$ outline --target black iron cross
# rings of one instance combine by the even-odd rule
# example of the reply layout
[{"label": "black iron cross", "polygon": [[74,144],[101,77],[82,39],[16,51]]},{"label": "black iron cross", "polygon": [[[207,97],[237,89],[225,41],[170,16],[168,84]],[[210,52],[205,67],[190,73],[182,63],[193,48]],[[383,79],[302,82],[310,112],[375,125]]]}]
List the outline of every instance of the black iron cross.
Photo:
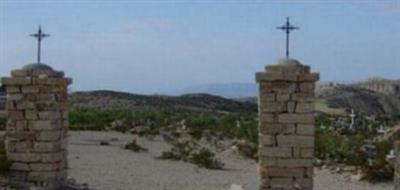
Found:
[{"label": "black iron cross", "polygon": [[29,36],[35,37],[38,41],[37,57],[37,63],[40,64],[41,52],[41,42],[43,38],[51,36],[48,34],[46,34],[42,32],[41,27],[39,24],[39,28],[37,33],[33,34],[32,34]]},{"label": "black iron cross", "polygon": [[296,27],[292,25],[291,24],[289,20],[289,17],[287,17],[287,19],[286,24],[280,27],[277,27],[277,29],[284,30],[286,33],[286,58],[289,58],[289,36],[291,31],[294,30],[299,29],[299,27]]}]

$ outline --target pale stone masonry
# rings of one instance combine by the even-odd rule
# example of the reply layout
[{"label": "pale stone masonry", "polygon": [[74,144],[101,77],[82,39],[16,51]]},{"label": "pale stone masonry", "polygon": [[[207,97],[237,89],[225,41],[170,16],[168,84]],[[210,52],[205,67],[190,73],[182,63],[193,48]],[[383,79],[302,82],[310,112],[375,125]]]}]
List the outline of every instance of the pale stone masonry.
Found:
[{"label": "pale stone masonry", "polygon": [[400,140],[399,140],[395,142],[395,148],[396,156],[395,165],[394,182],[394,190],[400,190]]},{"label": "pale stone masonry", "polygon": [[2,84],[6,87],[7,95],[6,108],[8,120],[6,129],[7,131],[5,139],[7,156],[11,160],[12,164],[10,170],[11,184],[14,188],[21,189],[29,189],[54,190],[63,185],[67,177],[67,135],[68,123],[67,86],[71,83],[71,79],[65,78],[63,72],[54,71],[51,67],[43,64],[32,64],[24,66],[22,69],[13,70],[10,77],[2,78]]},{"label": "pale stone masonry", "polygon": [[265,72],[256,73],[256,80],[259,85],[259,95],[258,99],[259,111],[259,175],[260,185],[259,190],[313,190],[313,165],[314,143],[314,92],[316,80],[319,80],[319,73],[310,73],[310,67],[300,64],[297,60],[291,59],[281,59],[276,64],[267,66]]}]

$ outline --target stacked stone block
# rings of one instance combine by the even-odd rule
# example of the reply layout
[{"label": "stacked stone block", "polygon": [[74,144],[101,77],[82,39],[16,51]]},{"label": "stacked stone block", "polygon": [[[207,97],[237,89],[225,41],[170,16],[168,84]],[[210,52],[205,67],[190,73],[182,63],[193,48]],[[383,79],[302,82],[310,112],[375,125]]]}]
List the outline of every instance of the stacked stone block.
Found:
[{"label": "stacked stone block", "polygon": [[394,190],[400,190],[400,141],[396,141],[398,142],[395,142],[395,148],[396,156],[395,165],[394,182]]},{"label": "stacked stone block", "polygon": [[292,189],[311,190],[313,187],[313,165],[314,143],[314,95],[315,83],[319,78],[319,74],[310,72],[310,67],[302,65],[297,61],[292,59],[281,59],[274,65],[267,66],[265,72],[256,73],[256,79],[259,84],[259,96],[258,100],[259,110],[259,166],[260,190],[294,190]]},{"label": "stacked stone block", "polygon": [[6,132],[6,149],[8,158],[11,160],[12,164],[10,169],[11,183],[15,188],[28,189],[56,189],[62,185],[66,179],[67,175],[67,137],[68,121],[67,98],[67,86],[71,83],[71,79],[65,78],[63,73],[55,71],[48,66],[41,64],[31,64],[17,70],[13,70],[10,77],[2,78],[2,83],[6,88],[7,94],[6,109],[8,118]]}]

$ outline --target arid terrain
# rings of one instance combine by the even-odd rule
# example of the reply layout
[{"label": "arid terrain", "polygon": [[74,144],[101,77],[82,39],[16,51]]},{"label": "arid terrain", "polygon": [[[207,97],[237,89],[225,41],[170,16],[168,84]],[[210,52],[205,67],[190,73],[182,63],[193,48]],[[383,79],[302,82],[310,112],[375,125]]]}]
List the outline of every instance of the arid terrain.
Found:
[{"label": "arid terrain", "polygon": [[[80,183],[86,183],[91,188],[98,190],[199,190],[223,190],[228,189],[233,184],[237,184],[243,186],[244,190],[252,190],[257,189],[258,182],[257,177],[257,166],[255,161],[243,158],[232,150],[225,151],[217,155],[225,162],[225,170],[214,170],[202,169],[192,164],[176,161],[162,160],[156,159],[162,151],[168,149],[168,145],[159,138],[152,140],[145,138],[138,138],[138,143],[149,150],[148,152],[136,153],[122,148],[124,144],[133,139],[134,135],[127,135],[115,132],[85,132],[70,132],[69,154],[70,176],[75,179]],[[326,170],[315,169],[315,190],[391,190],[393,187],[392,183],[387,183],[371,184],[367,182],[351,182],[347,174],[334,174],[330,171]],[[99,145],[103,141],[108,141],[111,145],[103,146]]]}]

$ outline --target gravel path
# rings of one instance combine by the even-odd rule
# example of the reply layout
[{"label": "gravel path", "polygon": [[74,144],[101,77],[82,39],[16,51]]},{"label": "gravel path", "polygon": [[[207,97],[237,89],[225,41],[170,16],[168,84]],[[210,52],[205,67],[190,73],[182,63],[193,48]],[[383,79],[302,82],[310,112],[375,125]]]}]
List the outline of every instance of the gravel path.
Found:
[{"label": "gravel path", "polygon": [[[221,156],[226,164],[226,170],[211,170],[201,169],[191,164],[181,162],[155,159],[163,150],[167,150],[170,147],[159,138],[152,141],[142,138],[138,139],[138,143],[149,150],[149,152],[141,153],[135,153],[131,151],[122,149],[123,145],[132,140],[133,136],[114,132],[85,132],[70,132],[69,158],[70,172],[70,176],[74,178],[81,183],[87,183],[92,188],[99,190],[225,190],[232,184],[238,184],[243,186],[245,190],[256,190],[258,185],[257,176],[257,164],[253,161],[234,156],[224,155]],[[392,183],[384,183],[376,185],[360,182],[348,182],[343,176],[331,174],[325,170],[316,170],[315,183],[315,190],[393,190]],[[101,140],[111,140],[110,146],[99,146]]]}]

